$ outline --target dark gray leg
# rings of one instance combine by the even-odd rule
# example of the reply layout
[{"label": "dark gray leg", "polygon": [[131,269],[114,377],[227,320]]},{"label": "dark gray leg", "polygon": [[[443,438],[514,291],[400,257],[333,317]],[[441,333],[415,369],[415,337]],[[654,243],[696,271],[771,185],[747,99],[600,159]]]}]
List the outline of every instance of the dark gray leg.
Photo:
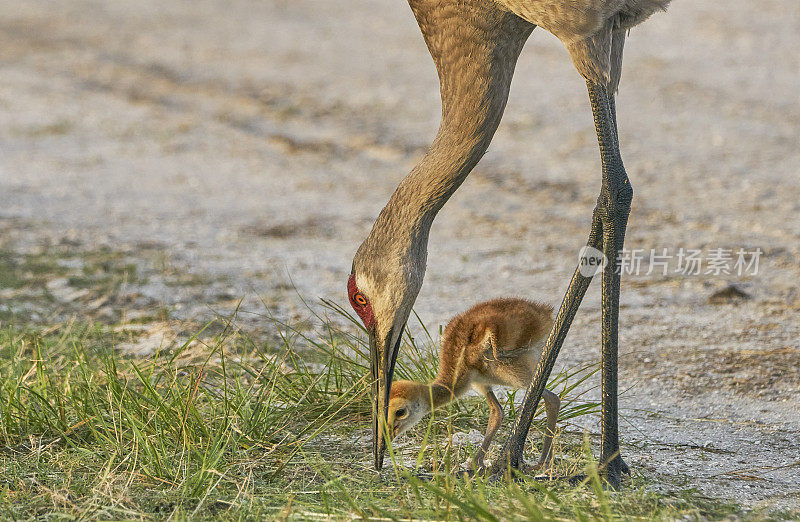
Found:
[{"label": "dark gray leg", "polygon": [[[527,390],[526,395],[511,432],[503,447],[500,457],[493,463],[491,474],[503,473],[508,467],[518,470],[523,461],[524,444],[534,415],[557,357],[567,333],[592,278],[581,275],[580,266],[574,272],[567,291],[558,311],[553,325],[543,348],[542,354],[533,379]],[[587,244],[598,250],[602,248],[602,227],[597,209],[595,209],[591,230]]]},{"label": "dark gray leg", "polygon": [[605,466],[607,479],[610,485],[616,489],[619,485],[621,472],[630,472],[619,452],[618,419],[618,325],[620,282],[620,271],[619,252],[622,251],[633,192],[621,159],[616,130],[615,106],[613,96],[609,96],[605,89],[589,85],[589,90],[603,163],[603,184],[598,204],[600,210],[603,230],[603,252],[608,261],[602,276],[602,442],[600,460],[601,466]]},{"label": "dark gray leg", "polygon": [[[608,261],[603,273],[602,320],[602,412],[603,440],[600,462],[606,466],[608,480],[613,487],[619,486],[620,472],[628,470],[619,453],[617,410],[617,341],[618,307],[620,280],[618,254],[622,248],[633,191],[621,161],[616,131],[614,101],[605,88],[588,82],[588,90],[596,128],[603,166],[601,192],[594,211],[592,224],[587,245],[603,251]],[[501,472],[507,467],[518,469],[522,461],[525,440],[535,411],[566,335],[591,279],[580,274],[580,265],[573,276],[546,343],[533,380],[529,387],[511,434],[504,445],[502,454],[493,467],[492,473]]]}]

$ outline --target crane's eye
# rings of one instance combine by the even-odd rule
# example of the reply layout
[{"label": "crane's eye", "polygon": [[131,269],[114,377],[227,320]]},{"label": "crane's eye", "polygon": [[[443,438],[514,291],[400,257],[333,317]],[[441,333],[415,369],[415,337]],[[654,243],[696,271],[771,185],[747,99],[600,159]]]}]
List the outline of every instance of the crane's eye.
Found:
[{"label": "crane's eye", "polygon": [[367,302],[366,298],[361,294],[357,292],[354,296],[354,300],[357,304],[361,306],[366,306]]},{"label": "crane's eye", "polygon": [[396,411],[395,416],[396,418],[401,419],[407,416],[407,411],[405,408],[401,408]]}]

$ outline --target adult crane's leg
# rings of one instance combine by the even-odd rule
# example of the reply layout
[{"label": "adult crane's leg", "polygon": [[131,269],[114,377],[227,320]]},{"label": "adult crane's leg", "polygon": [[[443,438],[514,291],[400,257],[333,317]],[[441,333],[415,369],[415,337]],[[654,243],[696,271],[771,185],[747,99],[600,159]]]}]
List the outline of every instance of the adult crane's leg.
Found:
[{"label": "adult crane's leg", "polygon": [[[519,469],[523,461],[524,446],[533,417],[564,340],[592,278],[581,273],[580,263],[574,273],[545,344],[533,379],[528,388],[511,433],[504,444],[500,457],[495,461],[491,469],[491,474],[503,473],[507,468]],[[603,241],[601,213],[595,208],[587,245],[600,251]]]},{"label": "adult crane's leg", "polygon": [[[620,272],[618,255],[622,248],[633,192],[621,160],[616,130],[614,100],[605,87],[587,82],[602,159],[602,179],[601,192],[594,211],[588,246],[602,250],[607,259],[603,274],[602,303],[602,438],[601,461],[606,467],[608,480],[613,487],[618,487],[621,473],[629,469],[619,454],[617,395],[618,312],[619,306]],[[522,462],[525,441],[534,414],[563,342],[591,279],[582,275],[579,266],[575,271],[544,348],[534,379],[530,385],[511,434],[505,444],[502,455],[493,468],[494,473],[508,466],[517,470]]]},{"label": "adult crane's leg", "polygon": [[605,88],[588,83],[588,88],[600,147],[603,166],[603,182],[597,206],[601,213],[603,236],[603,252],[608,262],[603,272],[602,281],[602,439],[600,462],[606,469],[607,481],[614,487],[618,487],[621,473],[630,471],[619,452],[618,417],[618,323],[621,270],[619,255],[623,248],[624,240],[633,192],[621,159],[617,135],[614,99]]}]

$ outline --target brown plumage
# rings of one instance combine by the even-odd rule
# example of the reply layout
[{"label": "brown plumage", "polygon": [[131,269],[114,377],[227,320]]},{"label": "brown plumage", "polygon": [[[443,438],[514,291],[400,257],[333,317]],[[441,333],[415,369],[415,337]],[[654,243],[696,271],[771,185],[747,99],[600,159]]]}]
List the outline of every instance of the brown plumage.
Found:
[{"label": "brown plumage", "polygon": [[[600,459],[610,483],[615,487],[628,468],[619,452],[617,375],[620,274],[619,262],[634,192],[621,159],[614,95],[620,80],[626,32],[669,4],[669,0],[408,0],[438,71],[442,104],[442,122],[428,152],[398,186],[355,255],[348,284],[349,301],[364,322],[369,335],[373,394],[373,453],[376,470],[382,468],[385,445],[383,425],[388,421],[388,405],[392,376],[402,334],[424,279],[430,230],[435,217],[486,152],[504,111],[517,59],[529,35],[537,25],[554,34],[564,44],[577,70],[585,78],[602,162],[601,185],[586,244],[610,259],[603,271],[601,307],[602,347],[602,441]],[[532,383],[495,471],[518,467],[533,413],[592,276],[576,270],[569,284]]]},{"label": "brown plumage", "polygon": [[[491,387],[497,385],[519,389],[527,387],[532,380],[541,352],[542,341],[552,325],[552,306],[516,298],[503,298],[480,303],[452,319],[444,330],[440,345],[439,369],[436,377],[430,384],[401,380],[392,384],[389,405],[389,426],[393,437],[407,430],[432,410],[461,396],[471,387],[485,395],[490,406],[490,417],[484,441],[473,461],[473,467],[483,468],[483,458],[503,420],[503,411]],[[538,468],[550,461],[551,443],[560,404],[558,396],[545,389],[544,397],[548,423]]]}]

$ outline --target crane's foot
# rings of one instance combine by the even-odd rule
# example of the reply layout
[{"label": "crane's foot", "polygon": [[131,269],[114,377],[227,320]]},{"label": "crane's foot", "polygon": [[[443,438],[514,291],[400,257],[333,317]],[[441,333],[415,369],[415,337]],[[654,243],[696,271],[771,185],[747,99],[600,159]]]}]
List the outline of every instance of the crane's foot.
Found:
[{"label": "crane's foot", "polygon": [[630,469],[621,456],[617,455],[607,464],[601,468],[601,471],[604,475],[609,487],[613,490],[618,490],[620,487],[623,474],[630,475]]},{"label": "crane's foot", "polygon": [[[535,464],[530,464],[520,459],[516,465],[499,466],[500,462],[509,462],[498,459],[493,466],[484,469],[480,475],[487,479],[491,483],[497,483],[503,481],[521,481],[528,479],[551,482],[566,481],[573,485],[577,485],[587,480],[587,474],[561,475],[552,472],[551,462],[539,462]],[[618,455],[600,470],[610,489],[615,491],[620,488],[623,474],[630,475],[630,468],[621,457]]]},{"label": "crane's foot", "polygon": [[[483,469],[480,475],[486,478],[491,482],[496,482],[504,479],[513,480],[522,480],[526,478],[533,478],[546,477],[545,473],[550,469],[550,461],[540,461],[535,464],[530,464],[526,462],[521,458],[515,461],[500,456],[491,467]],[[503,463],[507,464],[504,466],[500,465]]]},{"label": "crane's foot", "polygon": [[483,475],[490,484],[497,484],[501,482],[523,482],[527,480],[534,480],[538,482],[567,482],[571,485],[577,486],[587,479],[587,474],[563,475],[547,472],[552,468],[538,464],[533,465],[525,463],[516,468],[508,468],[504,471],[500,472],[492,472],[489,470]]},{"label": "crane's foot", "polygon": [[535,464],[530,464],[526,462],[522,461],[519,466],[518,471],[521,473],[528,475],[542,475],[546,473],[551,470],[552,466],[550,461],[540,461]]},{"label": "crane's foot", "polygon": [[631,472],[629,467],[622,457],[621,456],[617,456],[614,460],[617,462],[617,466],[619,466],[621,473],[625,474],[630,476]]}]

